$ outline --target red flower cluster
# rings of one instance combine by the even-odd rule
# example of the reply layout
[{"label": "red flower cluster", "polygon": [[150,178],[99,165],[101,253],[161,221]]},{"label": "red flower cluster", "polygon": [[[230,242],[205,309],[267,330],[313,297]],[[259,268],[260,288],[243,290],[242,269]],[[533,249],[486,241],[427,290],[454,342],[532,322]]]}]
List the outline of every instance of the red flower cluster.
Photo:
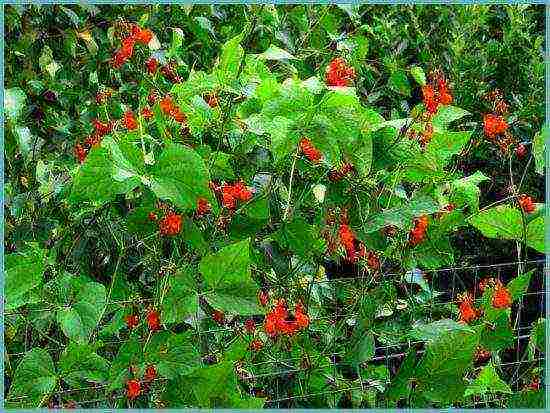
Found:
[{"label": "red flower cluster", "polygon": [[95,118],[91,120],[91,122],[94,128],[94,132],[84,141],[84,145],[77,143],[74,149],[75,155],[81,164],[83,163],[91,147],[95,146],[100,144],[104,136],[110,133],[113,129],[113,122],[104,123]]},{"label": "red flower cluster", "polygon": [[140,396],[142,391],[140,381],[136,379],[131,379],[127,381],[127,397],[130,399],[134,399]]},{"label": "red flower cluster", "polygon": [[125,127],[129,130],[133,130],[137,129],[138,125],[137,121],[134,114],[131,110],[129,110],[124,113],[123,122]]},{"label": "red flower cluster", "polygon": [[329,172],[328,177],[330,181],[335,182],[339,181],[342,179],[347,175],[353,171],[354,167],[351,163],[346,162],[338,169],[334,169]]},{"label": "red flower cluster", "polygon": [[414,228],[410,231],[409,236],[409,243],[413,246],[420,244],[424,240],[426,232],[428,225],[428,217],[425,215],[414,220]]},{"label": "red flower cluster", "polygon": [[252,192],[242,181],[238,181],[232,185],[228,184],[224,184],[220,187],[213,185],[214,191],[218,193],[221,197],[221,201],[223,206],[231,210],[235,209],[237,205],[237,201],[246,202],[252,199]]},{"label": "red flower cluster", "polygon": [[155,331],[160,330],[161,326],[160,325],[160,316],[159,312],[153,309],[150,309],[147,314],[147,319],[146,317],[148,327],[151,331]]},{"label": "red flower cluster", "polygon": [[158,60],[153,57],[151,57],[145,61],[145,65],[147,69],[147,72],[152,75],[153,74],[156,72],[159,64]]},{"label": "red flower cluster", "polygon": [[173,83],[179,83],[182,81],[180,77],[176,73],[171,65],[165,65],[161,67],[161,73],[165,78]]},{"label": "red flower cluster", "polygon": [[152,118],[153,116],[154,115],[152,110],[148,107],[144,107],[141,112],[141,113],[145,120],[146,119],[148,120]]},{"label": "red flower cluster", "polygon": [[181,230],[182,219],[181,215],[176,214],[170,211],[167,215],[162,218],[159,222],[159,227],[161,235],[166,235],[170,236],[177,235]]},{"label": "red flower cluster", "polygon": [[75,157],[78,159],[79,163],[83,163],[85,160],[88,152],[87,151],[81,144],[77,143],[76,145],[75,143],[74,151]]},{"label": "red flower cluster", "polygon": [[476,363],[483,363],[485,362],[491,357],[491,353],[487,350],[479,346],[478,346],[475,351],[474,356]]},{"label": "red flower cluster", "polygon": [[149,365],[146,369],[145,371],[144,378],[146,381],[150,381],[154,380],[157,376],[157,374],[156,367],[153,365]]},{"label": "red flower cluster", "polygon": [[344,248],[346,252],[347,259],[351,262],[357,262],[359,258],[366,256],[366,251],[364,246],[356,237],[354,233],[348,225],[343,222],[340,226],[338,231],[340,243]]},{"label": "red flower cluster", "polygon": [[506,287],[502,285],[501,281],[497,279],[494,292],[492,299],[492,307],[499,309],[509,308],[512,303],[512,297],[510,293]]},{"label": "red flower cluster", "polygon": [[525,194],[523,194],[518,198],[518,202],[520,206],[525,213],[531,213],[535,211],[536,207],[531,197]]},{"label": "red flower cluster", "polygon": [[267,305],[269,298],[269,293],[264,290],[260,290],[258,293],[258,301],[259,301],[261,305],[265,307]]},{"label": "red flower cluster", "polygon": [[354,68],[347,65],[346,61],[343,58],[339,57],[332,60],[326,69],[326,83],[330,86],[342,87],[349,86],[353,81],[356,75]]},{"label": "red flower cluster", "polygon": [[265,331],[269,336],[274,337],[282,334],[290,336],[301,330],[305,329],[309,324],[309,318],[305,312],[301,303],[296,304],[294,314],[293,316],[289,314],[286,303],[284,299],[279,299],[273,310],[266,315],[264,322],[264,327]]},{"label": "red flower cluster", "polygon": [[186,117],[176,104],[175,104],[170,96],[167,96],[161,100],[159,104],[160,108],[161,108],[162,112],[171,117],[176,121],[180,123],[186,122]]},{"label": "red flower cluster", "polygon": [[244,324],[245,329],[248,333],[252,334],[255,330],[255,324],[253,319],[247,319]]},{"label": "red flower cluster", "polygon": [[251,350],[256,352],[261,350],[263,347],[264,343],[259,339],[254,339],[250,344],[250,348]]},{"label": "red flower cluster", "polygon": [[131,34],[123,39],[122,38],[121,47],[115,54],[113,58],[112,63],[113,67],[118,69],[128,60],[132,57],[134,49],[134,45],[138,43],[146,45],[152,40],[153,34],[149,29],[141,29],[138,25],[133,24],[131,28]]},{"label": "red flower cluster", "polygon": [[197,206],[196,215],[199,217],[204,215],[210,213],[212,209],[211,206],[206,199],[201,197],[197,201]]},{"label": "red flower cluster", "polygon": [[515,149],[515,153],[518,158],[522,158],[526,155],[527,151],[526,146],[523,144],[519,144]]},{"label": "red flower cluster", "polygon": [[445,78],[441,75],[439,75],[432,84],[428,84],[422,87],[423,101],[427,111],[432,114],[436,113],[440,105],[448,105],[452,103],[453,99],[448,88]]},{"label": "red flower cluster", "polygon": [[219,310],[214,310],[212,314],[212,316],[213,320],[217,322],[218,324],[223,325],[225,322],[225,316],[223,312]]},{"label": "red flower cluster", "polygon": [[126,315],[124,318],[126,324],[129,329],[132,329],[138,326],[139,322],[139,318],[138,315],[134,314],[128,314],[130,315]]},{"label": "red flower cluster", "polygon": [[315,163],[319,163],[323,156],[321,152],[314,146],[310,140],[306,138],[302,138],[299,143],[300,150],[311,162]]},{"label": "red flower cluster", "polygon": [[481,312],[480,310],[476,309],[473,305],[474,300],[472,295],[469,292],[459,296],[459,304],[458,306],[460,315],[459,322],[467,324],[475,320],[480,316]]},{"label": "red flower cluster", "polygon": [[507,130],[509,126],[505,119],[502,116],[493,114],[486,114],[483,119],[484,125],[484,132],[486,136],[490,138],[494,138],[498,135],[504,134]]},{"label": "red flower cluster", "polygon": [[378,271],[380,268],[380,261],[376,253],[372,251],[367,251],[367,253],[366,258],[368,267],[374,271]]}]

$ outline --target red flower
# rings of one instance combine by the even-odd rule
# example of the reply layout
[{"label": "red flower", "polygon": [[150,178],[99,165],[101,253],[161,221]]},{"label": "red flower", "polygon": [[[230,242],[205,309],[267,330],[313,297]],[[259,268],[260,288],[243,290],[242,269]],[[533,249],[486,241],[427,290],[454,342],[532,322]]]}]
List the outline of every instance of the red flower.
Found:
[{"label": "red flower", "polygon": [[127,397],[130,399],[134,399],[141,395],[141,385],[139,381],[135,379],[131,379],[127,381]]},{"label": "red flower", "polygon": [[494,287],[495,285],[495,279],[491,277],[487,277],[479,281],[478,286],[479,290],[483,293],[485,289],[489,287]]},{"label": "red flower", "polygon": [[474,358],[477,363],[483,363],[488,360],[491,356],[491,353],[485,349],[481,347],[477,347],[474,354]]},{"label": "red flower", "polygon": [[87,151],[81,144],[77,143],[74,148],[74,153],[79,162],[79,163],[83,163],[85,160],[87,156]]},{"label": "red flower", "polygon": [[314,163],[319,163],[323,156],[321,152],[316,148],[314,146],[309,139],[305,138],[302,138],[299,143],[299,145],[300,149],[309,160]]},{"label": "red flower", "polygon": [[298,303],[295,308],[295,320],[296,324],[299,328],[300,329],[306,329],[309,324],[309,318],[305,312],[305,311],[302,304]]},{"label": "red flower", "polygon": [[160,316],[159,312],[153,309],[150,309],[147,314],[147,324],[149,328],[151,331],[155,331],[160,330],[161,326],[160,325]]},{"label": "red flower", "polygon": [[201,197],[197,201],[197,216],[202,216],[211,212],[211,206],[206,199]]},{"label": "red flower", "polygon": [[[430,114],[436,113],[440,105],[448,105],[452,103],[453,99],[447,85],[446,80],[442,75],[438,75],[435,81],[430,84],[422,86],[423,102],[426,109]],[[429,129],[425,131],[424,141],[429,141],[434,130]]]},{"label": "red flower", "polygon": [[254,339],[250,344],[250,348],[251,350],[256,352],[261,350],[262,349],[264,344],[263,343],[260,339]]},{"label": "red flower", "polygon": [[436,113],[439,106],[439,100],[434,89],[431,85],[422,86],[423,101],[427,111],[431,113]]},{"label": "red flower", "polygon": [[439,77],[438,81],[439,103],[443,105],[449,105],[452,103],[453,99],[447,87],[446,81],[443,77]]},{"label": "red flower", "polygon": [[493,138],[497,135],[503,134],[508,128],[508,124],[503,117],[498,115],[492,114],[486,114],[483,119],[484,125],[484,132],[487,137]]},{"label": "red flower", "polygon": [[506,287],[504,287],[500,281],[497,281],[492,299],[492,307],[499,309],[509,308],[512,303],[512,298],[510,293]]},{"label": "red flower", "polygon": [[536,207],[531,197],[526,195],[527,194],[523,194],[518,198],[518,202],[520,206],[525,213],[531,213],[535,211]]},{"label": "red flower", "polygon": [[414,226],[409,235],[409,240],[410,244],[414,246],[419,244],[424,240],[426,231],[428,224],[428,216],[424,215],[414,221]]},{"label": "red flower", "polygon": [[528,389],[531,390],[536,391],[540,390],[540,379],[537,377],[536,376],[528,386]]},{"label": "red flower", "polygon": [[111,122],[107,123],[103,123],[97,119],[93,118],[91,121],[97,134],[100,136],[103,136],[111,132],[113,126]]},{"label": "red flower", "polygon": [[158,97],[156,92],[155,91],[151,91],[148,95],[147,99],[150,106],[153,106],[156,102]]},{"label": "red flower", "polygon": [[138,315],[132,314],[131,315],[127,315],[124,317],[126,324],[129,329],[132,329],[138,326],[139,323],[139,319]]},{"label": "red flower", "polygon": [[252,193],[241,180],[232,185],[228,184],[224,184],[217,190],[221,191],[222,205],[227,208],[232,210],[236,208],[237,201],[245,202],[249,201],[252,197]]},{"label": "red flower", "polygon": [[164,65],[166,66],[162,66],[160,70],[162,75],[166,78],[173,83],[180,83],[181,79],[176,73],[172,67],[168,65]]},{"label": "red flower", "polygon": [[146,119],[151,119],[153,116],[153,111],[148,107],[144,107],[141,112],[142,116]]},{"label": "red flower", "polygon": [[212,317],[218,324],[223,325],[225,322],[225,316],[223,312],[219,310],[214,310],[212,314]]},{"label": "red flower", "polygon": [[355,69],[347,65],[346,61],[342,58],[339,57],[332,60],[326,69],[326,83],[330,86],[344,87],[350,85],[355,77]]},{"label": "red flower", "polygon": [[148,213],[148,219],[151,221],[156,221],[158,217],[157,217],[156,213],[155,213],[152,211]]},{"label": "red flower", "polygon": [[140,43],[144,45],[148,45],[148,44],[151,40],[153,36],[153,33],[148,29],[143,29],[136,25],[132,25],[132,36],[138,44],[139,43]]},{"label": "red flower", "polygon": [[217,98],[215,94],[212,94],[207,97],[207,104],[212,108],[216,107],[218,106],[218,102]]},{"label": "red flower", "polygon": [[515,152],[517,157],[519,158],[523,158],[526,154],[527,150],[526,151],[526,147],[524,144],[520,144],[516,147]]},{"label": "red flower", "polygon": [[341,224],[338,231],[339,235],[340,243],[346,251],[346,255],[347,259],[351,262],[356,262],[360,258],[366,255],[366,251],[363,244],[359,242],[356,238],[354,233],[351,229],[348,224]]},{"label": "red flower", "polygon": [[157,372],[155,366],[153,365],[149,365],[146,369],[145,371],[144,378],[146,381],[150,381],[154,380],[157,376]]},{"label": "red flower", "polygon": [[158,60],[152,57],[145,61],[145,65],[149,74],[151,74],[151,75],[155,73],[157,69],[159,64]]},{"label": "red flower", "polygon": [[181,230],[182,218],[180,215],[170,212],[159,221],[160,234],[172,236],[178,234]]},{"label": "red flower", "polygon": [[354,168],[352,164],[345,162],[340,169],[336,170],[334,170],[334,169],[329,172],[328,177],[330,181],[335,182],[339,181],[343,178],[348,174],[353,171]]},{"label": "red flower", "polygon": [[174,103],[170,96],[167,96],[160,101],[159,105],[164,114],[171,116],[175,120],[180,123],[186,122],[186,117]]},{"label": "red flower", "polygon": [[305,312],[301,303],[298,303],[295,308],[295,312],[294,316],[289,315],[285,301],[283,299],[279,299],[273,310],[267,314],[264,320],[264,329],[266,333],[272,337],[275,337],[282,334],[288,335],[292,335],[305,328],[309,325],[309,318]]},{"label": "red flower", "polygon": [[261,289],[258,293],[258,299],[260,303],[262,306],[266,306],[269,299],[269,295],[266,291],[262,290]]},{"label": "red flower", "polygon": [[367,262],[368,267],[377,272],[380,268],[380,261],[376,253],[372,251],[368,251],[366,256]]},{"label": "red flower", "polygon": [[466,294],[459,298],[459,314],[460,312],[459,322],[467,324],[477,319],[481,312],[473,307],[473,298],[470,293],[466,293]]},{"label": "red flower", "polygon": [[253,320],[251,319],[247,319],[244,324],[245,328],[248,333],[253,333],[255,330],[255,324]]},{"label": "red flower", "polygon": [[124,113],[123,123],[128,130],[133,130],[137,129],[138,126],[137,121],[133,112],[129,110]]}]

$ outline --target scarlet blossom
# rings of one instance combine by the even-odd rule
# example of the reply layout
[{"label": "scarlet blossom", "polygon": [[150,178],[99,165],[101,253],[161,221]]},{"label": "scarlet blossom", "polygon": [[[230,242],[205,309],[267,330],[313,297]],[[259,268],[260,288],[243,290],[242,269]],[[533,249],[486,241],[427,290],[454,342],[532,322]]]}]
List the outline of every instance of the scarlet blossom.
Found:
[{"label": "scarlet blossom", "polygon": [[255,324],[253,320],[251,319],[247,319],[244,324],[244,326],[247,332],[249,333],[253,333],[255,330]]},{"label": "scarlet blossom", "polygon": [[211,212],[211,206],[206,199],[201,197],[197,201],[197,216],[202,216]]},{"label": "scarlet blossom", "polygon": [[345,60],[341,57],[337,57],[330,62],[326,69],[326,83],[330,86],[342,87],[349,86],[353,81],[356,75],[354,68],[348,66]]},{"label": "scarlet blossom", "polygon": [[124,113],[123,122],[125,127],[129,130],[133,130],[137,129],[138,125],[137,121],[133,112],[129,110]]},{"label": "scarlet blossom", "polygon": [[148,219],[151,221],[156,221],[158,217],[157,217],[156,213],[155,213],[152,211],[148,213]]},{"label": "scarlet blossom", "polygon": [[222,325],[225,323],[225,316],[223,312],[219,310],[214,310],[212,314],[212,316],[213,320]]},{"label": "scarlet blossom", "polygon": [[256,352],[261,350],[263,347],[264,343],[259,339],[254,339],[250,344],[250,348],[251,350]]},{"label": "scarlet blossom", "polygon": [[156,102],[158,98],[157,94],[155,91],[151,91],[148,95],[147,100],[150,106],[153,106]]},{"label": "scarlet blossom", "polygon": [[127,381],[127,397],[130,399],[134,399],[141,395],[141,385],[139,381],[135,379],[131,379]]},{"label": "scarlet blossom", "polygon": [[132,36],[138,44],[139,43],[140,43],[144,45],[148,45],[148,44],[151,40],[153,36],[153,34],[151,30],[147,29],[143,29],[136,25],[132,25]]},{"label": "scarlet blossom", "polygon": [[172,212],[170,212],[159,221],[159,225],[160,233],[163,235],[173,236],[178,234],[181,230],[182,218],[181,216]]},{"label": "scarlet blossom", "polygon": [[141,112],[142,116],[146,119],[151,119],[153,116],[153,111],[148,107],[144,107]]},{"label": "scarlet blossom", "polygon": [[246,202],[252,199],[252,192],[241,180],[233,184],[224,184],[217,190],[221,192],[221,201],[223,206],[231,210],[235,209],[238,201],[242,202]]},{"label": "scarlet blossom", "polygon": [[507,288],[503,286],[501,282],[497,280],[495,288],[492,299],[492,306],[497,309],[502,309],[511,307],[512,302],[512,297],[510,293]]},{"label": "scarlet blossom", "polygon": [[523,194],[519,196],[518,201],[519,204],[522,209],[525,213],[531,213],[535,211],[536,207],[531,197],[525,194]]},{"label": "scarlet blossom", "polygon": [[151,331],[155,331],[160,330],[161,326],[160,325],[160,316],[159,312],[153,309],[150,309],[147,314],[147,324],[149,328]]},{"label": "scarlet blossom", "polygon": [[146,381],[150,381],[154,380],[157,376],[157,373],[155,365],[148,365],[145,371],[144,378]]},{"label": "scarlet blossom", "polygon": [[74,151],[75,157],[78,159],[79,163],[83,163],[85,160],[87,156],[87,151],[81,144],[77,143],[76,145],[75,143]]},{"label": "scarlet blossom", "polygon": [[208,95],[206,100],[208,105],[212,108],[216,107],[218,106],[218,102],[217,98],[215,94],[212,94]]},{"label": "scarlet blossom", "polygon": [[483,119],[484,125],[484,132],[487,137],[493,138],[497,135],[503,134],[507,130],[509,126],[505,119],[502,116],[493,114],[486,114]]},{"label": "scarlet blossom", "polygon": [[113,126],[112,122],[104,123],[95,118],[91,120],[93,126],[95,130],[98,135],[103,136],[111,132],[113,127]]},{"label": "scarlet blossom", "polygon": [[487,350],[479,346],[478,346],[475,351],[474,356],[476,363],[483,363],[485,362],[491,357],[491,353]]},{"label": "scarlet blossom", "polygon": [[351,172],[353,171],[354,167],[351,163],[347,162],[346,162],[338,169],[334,169],[329,172],[328,177],[331,182],[336,182],[341,180],[342,179]]},{"label": "scarlet blossom", "polygon": [[158,60],[152,57],[145,61],[145,65],[149,74],[153,74],[155,73],[157,69],[159,64]]},{"label": "scarlet blossom", "polygon": [[413,246],[420,244],[424,240],[426,231],[428,224],[428,217],[425,215],[414,220],[414,225],[413,229],[409,232],[409,243]]},{"label": "scarlet blossom", "polygon": [[518,158],[522,158],[526,155],[527,149],[526,151],[526,146],[523,144],[519,144],[515,149],[515,153]]},{"label": "scarlet blossom", "polygon": [[529,385],[527,386],[528,390],[531,390],[536,391],[540,390],[540,381],[539,377],[535,377]]},{"label": "scarlet blossom", "polygon": [[478,286],[479,290],[482,292],[484,292],[486,288],[493,287],[495,286],[495,279],[491,277],[487,277],[479,281]]},{"label": "scarlet blossom", "polygon": [[301,151],[311,162],[315,163],[319,163],[323,156],[321,152],[314,146],[310,140],[306,138],[302,138],[299,143],[299,147]]},{"label": "scarlet blossom", "polygon": [[138,315],[132,314],[128,315],[127,314],[124,318],[126,325],[129,329],[132,329],[138,326],[139,322],[139,318]]},{"label": "scarlet blossom", "polygon": [[[431,114],[435,114],[437,111],[440,105],[451,105],[453,98],[450,92],[445,78],[440,73],[433,83],[422,86],[423,103],[427,111]],[[430,140],[434,129],[426,130],[423,139],[426,143]]]},{"label": "scarlet blossom", "polygon": [[269,295],[267,291],[263,290],[260,290],[258,293],[258,300],[262,306],[266,306],[269,299]]},{"label": "scarlet blossom", "polygon": [[180,123],[186,122],[186,117],[175,104],[170,96],[167,96],[160,101],[159,105],[161,109],[166,115],[171,116],[175,120]]},{"label": "scarlet blossom", "polygon": [[171,82],[174,83],[180,83],[181,79],[177,74],[172,67],[168,65],[163,65],[160,70],[162,75]]},{"label": "scarlet blossom", "polygon": [[427,111],[431,113],[436,113],[439,106],[439,101],[435,91],[433,87],[430,84],[422,86],[423,101]]},{"label": "scarlet blossom", "polygon": [[479,317],[480,311],[476,309],[473,305],[473,296],[469,293],[467,293],[460,297],[459,298],[459,314],[460,312],[459,322],[467,324],[473,321]]},{"label": "scarlet blossom", "polygon": [[443,105],[449,105],[451,104],[453,100],[452,96],[449,91],[448,88],[446,81],[443,77],[439,77],[438,81],[439,103]]},{"label": "scarlet blossom", "polygon": [[351,228],[346,224],[344,223],[340,225],[338,232],[340,243],[346,251],[346,258],[351,262],[357,262],[358,259],[363,257],[366,255],[366,251],[364,245],[357,240],[355,235]]},{"label": "scarlet blossom", "polygon": [[309,324],[309,319],[301,303],[296,304],[294,315],[290,315],[287,308],[286,303],[283,299],[279,299],[275,307],[266,316],[264,320],[264,329],[267,334],[272,337],[275,337],[279,335],[286,335],[290,336],[301,330],[305,329]]}]

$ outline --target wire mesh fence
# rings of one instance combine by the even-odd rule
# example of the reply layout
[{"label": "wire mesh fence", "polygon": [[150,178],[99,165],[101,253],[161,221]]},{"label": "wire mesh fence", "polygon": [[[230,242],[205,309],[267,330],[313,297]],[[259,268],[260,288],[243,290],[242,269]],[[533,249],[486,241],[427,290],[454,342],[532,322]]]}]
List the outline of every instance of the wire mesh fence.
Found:
[{"label": "wire mesh fence", "polygon": [[[370,407],[385,407],[380,396],[391,380],[397,373],[405,357],[412,351],[419,357],[427,350],[423,340],[398,340],[390,336],[376,336],[373,356],[359,368],[353,368],[343,354],[334,352],[329,344],[325,351],[310,357],[296,357],[280,358],[269,356],[262,360],[252,360],[239,366],[236,371],[245,392],[266,398],[266,408],[333,407],[341,405],[353,405],[353,398],[366,398]],[[545,269],[543,260],[533,261],[422,271],[394,275],[405,281],[406,287],[397,305],[405,312],[413,311],[426,323],[444,318],[457,318],[456,305],[459,295],[467,291],[476,292],[482,279],[493,277],[506,283],[518,274],[532,271],[530,283],[525,293],[511,308],[511,317],[514,345],[502,352],[498,365],[501,376],[515,392],[522,389],[533,371],[543,371],[545,354],[529,346],[533,324],[545,314]],[[88,382],[89,385],[73,386],[63,383],[58,386],[46,404],[69,408],[75,399],[77,406],[86,408],[131,407],[123,389],[111,390],[106,382]],[[336,295],[357,290],[365,280],[362,276],[310,281],[307,288],[311,295],[327,289]],[[315,330],[317,325],[354,324],[360,316],[359,312],[350,311],[342,306],[335,306],[331,315],[317,313],[312,300],[310,304],[311,318],[310,329]],[[507,407],[508,395],[496,395],[492,397],[470,397],[455,406],[470,408],[492,408]],[[167,380],[159,377],[151,382],[151,407],[164,407],[159,395]],[[44,347],[56,361],[66,346],[46,334],[43,339]],[[198,341],[202,335],[229,335],[235,333],[235,325],[196,331]],[[26,345],[23,351],[5,352],[5,367],[14,367],[30,348]],[[114,351],[127,341],[122,337],[117,340],[101,341],[101,349]],[[30,311],[49,313],[51,307],[5,313],[6,318],[28,316]],[[136,305],[132,299],[109,302],[110,309]],[[473,379],[483,366],[474,364],[467,375]],[[407,288],[421,289],[424,294],[412,294]],[[380,308],[377,315],[384,317],[386,309]],[[366,379],[362,376],[367,368],[370,373]],[[151,300],[144,299],[139,304],[149,304]],[[379,371],[379,376],[373,373]]]}]

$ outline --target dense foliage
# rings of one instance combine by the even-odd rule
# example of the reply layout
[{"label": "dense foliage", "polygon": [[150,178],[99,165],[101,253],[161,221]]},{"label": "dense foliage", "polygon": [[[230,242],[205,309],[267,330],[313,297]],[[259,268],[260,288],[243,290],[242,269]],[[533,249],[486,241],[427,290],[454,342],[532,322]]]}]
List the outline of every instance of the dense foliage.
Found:
[{"label": "dense foliage", "polygon": [[[519,303],[538,274],[520,263],[515,274],[506,277],[489,272],[462,280],[460,292],[453,283],[433,283],[428,271],[486,261],[487,250],[510,261],[538,257],[544,252],[544,209],[541,187],[544,166],[541,37],[541,7],[211,6],[16,6],[6,8],[6,216],[5,225],[7,406],[254,407],[268,406],[323,407],[459,406],[497,393],[506,405],[541,405],[538,359],[544,351],[544,319],[529,320],[529,344],[521,349],[516,341]],[[533,364],[517,379],[502,378],[502,359],[511,348]],[[415,342],[394,367],[376,361],[380,348]]]}]

